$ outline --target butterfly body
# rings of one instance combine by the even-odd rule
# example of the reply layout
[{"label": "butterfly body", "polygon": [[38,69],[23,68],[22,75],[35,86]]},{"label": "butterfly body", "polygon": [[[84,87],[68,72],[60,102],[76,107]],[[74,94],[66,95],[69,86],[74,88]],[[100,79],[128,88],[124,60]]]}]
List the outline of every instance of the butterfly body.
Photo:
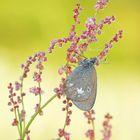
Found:
[{"label": "butterfly body", "polygon": [[86,59],[82,61],[81,61],[79,65],[80,66],[77,66],[69,76],[68,76],[64,85],[64,93],[66,94],[67,98],[71,100],[79,109],[86,111],[90,110],[93,106],[96,98],[97,86],[97,76],[96,71],[94,66],[95,62],[95,60],[93,59]]}]

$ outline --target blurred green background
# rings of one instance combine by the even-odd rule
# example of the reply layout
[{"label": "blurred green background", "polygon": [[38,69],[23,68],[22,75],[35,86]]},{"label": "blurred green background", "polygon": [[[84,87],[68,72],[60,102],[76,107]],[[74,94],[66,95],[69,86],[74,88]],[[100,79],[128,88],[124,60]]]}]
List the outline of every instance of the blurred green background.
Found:
[{"label": "blurred green background", "polygon": [[[118,43],[114,45],[107,58],[108,64],[102,64],[97,68],[98,78],[98,93],[96,102],[94,108],[96,111],[96,121],[95,125],[96,131],[96,140],[101,140],[101,133],[103,117],[106,112],[110,112],[114,117],[112,123],[113,127],[112,140],[140,140],[140,69],[140,41],[139,36],[140,28],[139,30],[140,20],[140,0],[112,0],[105,10],[100,12],[97,16],[99,20],[107,15],[109,16],[114,15],[117,17],[117,21],[110,26],[105,28],[102,35],[99,40],[99,42],[93,45],[93,50],[88,51],[87,56],[90,57],[98,54],[98,52],[102,49],[105,42],[106,42],[120,29],[124,29],[123,39]],[[12,114],[9,111],[9,107],[7,106],[8,98],[8,93],[7,86],[9,82],[17,80],[21,73],[20,66],[25,61],[27,57],[39,51],[47,51],[47,49],[51,40],[63,37],[68,34],[70,27],[73,22],[72,15],[72,10],[76,2],[76,0],[22,0],[0,0],[0,125],[0,140],[13,140],[17,139],[17,130],[10,125],[13,118]],[[64,117],[64,113],[60,110],[63,106],[60,100],[57,99],[51,103],[46,110],[43,117],[38,117],[31,128],[31,140],[50,140],[56,137],[57,133],[57,129],[63,127]],[[57,73],[57,68],[63,64],[65,56],[65,49],[56,49],[54,54],[48,56],[48,61],[44,75],[43,86],[46,93],[44,96],[44,101],[53,95],[52,89],[58,85],[60,78]],[[86,123],[86,121],[83,116],[83,112],[74,107],[73,108],[72,122],[68,130],[72,135],[72,140],[86,140],[84,134],[89,127]],[[94,14],[93,6],[96,2],[93,0],[81,0],[81,3],[84,10],[81,14],[80,18],[82,22],[81,27],[86,19]],[[27,111],[32,112],[36,101],[32,95],[27,98]],[[31,81],[31,75],[29,80],[26,80],[25,92],[33,83]],[[83,29],[83,26],[78,30]]]}]

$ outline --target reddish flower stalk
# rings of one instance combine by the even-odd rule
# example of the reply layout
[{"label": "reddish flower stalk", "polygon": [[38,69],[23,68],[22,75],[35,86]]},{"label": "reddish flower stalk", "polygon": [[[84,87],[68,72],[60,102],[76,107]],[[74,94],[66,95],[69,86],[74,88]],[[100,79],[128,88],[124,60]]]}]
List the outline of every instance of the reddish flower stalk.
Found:
[{"label": "reddish flower stalk", "polygon": [[94,124],[95,116],[95,112],[92,108],[92,110],[85,112],[84,111],[84,115],[87,119],[87,123],[92,125],[92,129],[88,129],[86,133],[85,134],[88,139],[89,137],[89,140],[95,140],[95,128]]},{"label": "reddish flower stalk", "polygon": [[94,7],[97,11],[102,10],[106,5],[107,7],[107,5],[109,1],[110,0],[98,0],[95,6]]},{"label": "reddish flower stalk", "polygon": [[[80,5],[81,4],[77,4],[75,9],[73,10],[74,12],[74,17],[73,17],[75,22],[72,26],[69,33],[68,37],[62,38],[64,39],[60,39],[53,41],[53,48],[51,44],[49,48],[49,53],[52,53],[52,51],[57,43],[59,44],[59,41],[61,40],[61,47],[62,47],[69,41],[71,45],[70,46],[67,50],[67,55],[66,59],[67,63],[77,63],[83,59],[86,58],[83,53],[87,51],[90,44],[98,41],[97,36],[97,35],[101,35],[104,25],[108,25],[113,24],[111,23],[115,21],[115,16],[107,17],[106,17],[98,23],[95,17],[92,17],[88,18],[85,24],[85,30],[81,32],[82,33],[78,35],[76,32],[77,20],[79,25],[80,23],[79,19],[78,21],[79,14],[82,9]],[[105,46],[104,50],[102,51],[101,52],[97,57],[99,61],[100,62],[107,54],[112,47],[113,43],[118,41],[121,37],[122,39],[122,30],[120,30]],[[98,4],[102,7],[101,5],[105,6],[106,5],[108,1],[106,0],[99,0],[96,5],[98,5]],[[59,74],[63,74],[66,70],[66,66],[64,66],[59,69]],[[71,69],[70,70],[71,72]]]},{"label": "reddish flower stalk", "polygon": [[40,53],[34,55],[33,57],[29,57],[25,64],[22,64],[21,68],[23,69],[23,73],[21,77],[20,78],[20,82],[15,81],[15,87],[11,82],[8,87],[9,91],[9,100],[8,105],[11,106],[12,106],[10,110],[13,112],[14,112],[14,116],[15,116],[14,120],[12,124],[13,126],[17,126],[20,137],[20,140],[24,140],[25,134],[28,134],[28,137],[27,137],[29,140],[29,133],[28,129],[24,128],[26,127],[26,123],[25,121],[26,117],[26,113],[24,104],[24,100],[23,100],[25,95],[28,95],[24,92],[23,91],[23,83],[25,78],[27,78],[28,74],[29,73],[31,64],[32,64],[37,61],[38,61],[38,64],[36,66],[39,72],[35,72],[33,77],[34,81],[36,81],[38,83],[38,87],[36,87],[30,88],[30,91],[36,95],[39,95],[39,106],[37,112],[37,113],[42,114],[39,112],[41,112],[40,108],[41,104],[41,96],[42,90],[40,86],[40,84],[42,81],[41,77],[42,71],[44,67],[42,63],[45,62],[46,62],[47,59],[45,55],[47,55],[46,54],[42,52],[38,52]]},{"label": "reddish flower stalk", "polygon": [[67,125],[68,126],[69,126],[71,121],[70,117],[72,113],[72,110],[69,108],[72,107],[72,102],[71,104],[70,100],[66,99],[63,101],[63,104],[65,104],[65,107],[62,108],[62,111],[66,111],[66,117],[65,121],[64,126],[63,128],[58,130],[58,135],[60,140],[63,136],[65,139],[66,140],[70,140],[70,133],[69,133],[65,131]]},{"label": "reddish flower stalk", "polygon": [[110,123],[111,118],[112,120],[112,116],[108,113],[107,113],[104,118],[106,119],[104,120],[102,126],[103,124],[103,130],[101,130],[103,138],[101,139],[104,140],[110,140],[111,134],[112,125]]},{"label": "reddish flower stalk", "polygon": [[108,41],[110,42],[105,44],[105,48],[101,51],[97,57],[99,61],[103,60],[105,56],[107,56],[108,53],[111,48],[112,48],[113,44],[113,43],[118,42],[118,40],[122,38],[122,35],[123,31],[121,30],[117,33],[116,34],[110,41]]}]

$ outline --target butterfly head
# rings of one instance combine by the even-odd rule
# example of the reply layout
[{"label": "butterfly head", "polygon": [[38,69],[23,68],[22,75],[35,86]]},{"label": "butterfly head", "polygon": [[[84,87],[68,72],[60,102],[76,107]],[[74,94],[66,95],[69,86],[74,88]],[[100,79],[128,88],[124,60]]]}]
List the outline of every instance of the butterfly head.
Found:
[{"label": "butterfly head", "polygon": [[94,66],[97,62],[98,64],[98,59],[95,57],[91,58],[90,57],[90,61]]},{"label": "butterfly head", "polygon": [[87,67],[91,67],[97,63],[97,58],[96,57],[89,59],[85,59],[80,62],[79,64],[86,67],[89,66]]}]

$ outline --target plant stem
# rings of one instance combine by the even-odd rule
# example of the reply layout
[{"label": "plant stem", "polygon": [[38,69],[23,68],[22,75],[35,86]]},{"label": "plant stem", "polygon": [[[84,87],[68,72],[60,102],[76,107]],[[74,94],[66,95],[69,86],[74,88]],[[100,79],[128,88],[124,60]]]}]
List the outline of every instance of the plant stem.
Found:
[{"label": "plant stem", "polygon": [[[22,137],[22,140],[24,140],[26,133],[28,130],[30,126],[38,114],[40,112],[38,111],[34,113],[28,123],[24,130]],[[56,97],[58,96],[56,94],[54,95],[45,103],[44,104],[40,109],[42,110],[43,109]]]},{"label": "plant stem", "polygon": [[91,120],[93,131],[94,135],[93,140],[95,140],[95,130],[94,119],[92,119],[92,122]]},{"label": "plant stem", "polygon": [[[17,127],[20,138],[22,137],[22,132],[20,128],[19,129],[19,124],[17,124]],[[15,117],[18,122],[20,122],[18,119],[16,111],[16,108],[14,111]],[[18,114],[18,116],[19,116],[19,115]]]},{"label": "plant stem", "polygon": [[22,123],[20,119],[20,115],[19,108],[17,108],[18,119],[20,128],[20,137],[22,137]]},{"label": "plant stem", "polygon": [[[65,123],[63,129],[65,131],[67,120],[68,110],[68,106],[66,108],[66,114]],[[69,101],[67,98],[67,105],[68,105]]]},{"label": "plant stem", "polygon": [[[25,111],[24,102],[23,95],[22,97],[23,92],[22,94],[23,90],[23,77],[22,75],[21,84],[21,88],[20,92],[22,103],[22,110]],[[25,128],[25,119],[24,117],[23,126],[23,131]],[[21,124],[22,127],[22,122],[20,122]],[[20,116],[20,113],[19,114]],[[20,121],[21,121],[21,120],[20,119]],[[21,129],[21,131],[22,131],[22,130]]]},{"label": "plant stem", "polygon": [[[40,90],[39,97],[39,109],[41,106],[41,98],[42,100],[41,95],[41,82],[38,82],[38,86]],[[39,68],[39,74],[41,78],[41,70]]]}]

